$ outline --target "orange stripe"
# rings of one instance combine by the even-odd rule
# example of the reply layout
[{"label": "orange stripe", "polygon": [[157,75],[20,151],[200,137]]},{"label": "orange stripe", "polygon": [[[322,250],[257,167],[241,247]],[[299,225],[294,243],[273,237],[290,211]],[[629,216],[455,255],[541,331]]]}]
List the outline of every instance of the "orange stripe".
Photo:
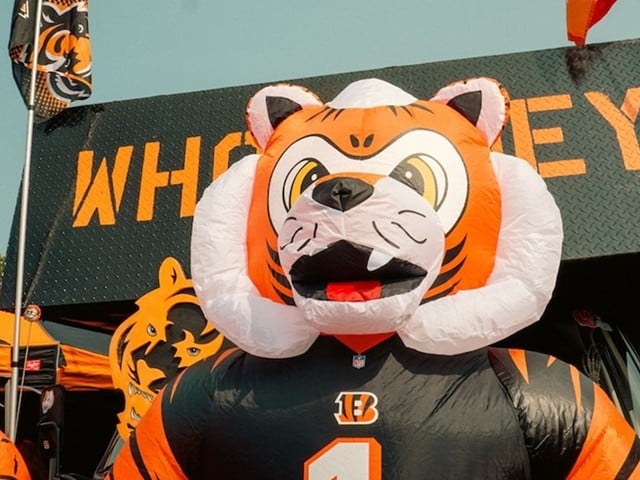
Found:
[{"label": "orange stripe", "polygon": [[186,370],[186,369],[179,373],[179,374],[176,378],[171,390],[169,400],[171,404],[172,402],[178,386],[182,379]]},{"label": "orange stripe", "polygon": [[129,442],[128,441],[119,453],[115,462],[112,468],[112,473],[107,478],[107,480],[115,479],[131,479],[140,478],[135,462],[131,454]]},{"label": "orange stripe", "polygon": [[576,400],[576,407],[579,412],[582,408],[581,401],[581,393],[580,376],[579,372],[574,366],[570,365],[570,375],[573,387]]},{"label": "orange stripe", "polygon": [[510,355],[512,360],[526,382],[529,383],[528,371],[526,359],[526,353],[524,350],[516,349],[509,349],[508,351]]},{"label": "orange stripe", "polygon": [[[152,478],[169,478],[177,480],[187,478],[174,456],[165,434],[162,416],[162,395],[158,395],[136,428],[135,434],[141,456],[145,461],[145,465]],[[126,476],[122,478],[130,479]]]},{"label": "orange stripe", "polygon": [[225,359],[233,353],[241,349],[237,348],[239,347],[234,347],[226,350],[219,355],[212,366],[211,371],[212,371]]},{"label": "orange stripe", "polygon": [[354,412],[353,405],[353,395],[351,394],[347,394],[349,395],[344,395],[344,403],[343,407],[344,409],[343,413],[346,418],[347,422],[354,422],[355,420],[354,415],[353,417]]},{"label": "orange stripe", "polygon": [[[566,480],[581,480],[612,479],[616,477],[630,450],[636,436],[635,432],[626,422],[622,416],[617,410],[605,392],[595,384],[594,409],[590,427],[584,444],[579,457]],[[638,478],[637,467],[633,478]]]},{"label": "orange stripe", "polygon": [[[186,369],[178,375],[170,392],[160,391],[136,428],[136,438],[140,452],[145,461],[145,465],[152,477],[158,478],[187,479],[175,458],[165,435],[162,417],[162,398],[165,394],[169,394],[172,401],[178,385],[182,379]],[[126,443],[113,466],[114,479],[130,479],[141,478],[131,453],[129,442]],[[212,370],[223,360],[240,348],[234,347],[226,350],[220,354],[213,365]]]},{"label": "orange stripe", "polygon": [[108,356],[102,355],[89,351],[67,345],[62,345],[62,353],[64,357],[66,365],[59,369],[58,383],[64,384],[67,390],[83,390],[88,388],[107,389],[114,389],[113,378]]},{"label": "orange stripe", "polygon": [[577,159],[572,159],[549,161],[539,163],[538,168],[540,175],[544,178],[550,178],[562,176],[582,175],[586,173],[586,165],[584,159],[579,158]]},{"label": "orange stripe", "polygon": [[557,360],[555,356],[549,355],[547,365],[547,367],[549,367]]}]

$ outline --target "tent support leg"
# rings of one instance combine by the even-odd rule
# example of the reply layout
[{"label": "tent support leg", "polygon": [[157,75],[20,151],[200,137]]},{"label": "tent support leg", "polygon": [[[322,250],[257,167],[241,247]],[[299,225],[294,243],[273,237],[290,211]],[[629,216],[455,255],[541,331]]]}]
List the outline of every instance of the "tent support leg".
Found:
[{"label": "tent support leg", "polygon": [[18,415],[17,408],[18,404],[19,372],[20,320],[22,314],[24,265],[28,203],[31,157],[35,102],[37,71],[39,50],[40,24],[42,13],[42,0],[37,0],[34,25],[33,50],[30,83],[29,88],[28,115],[25,158],[22,183],[18,244],[15,304],[14,339],[12,349],[10,396],[9,420],[5,425],[6,433],[12,441],[16,442]]},{"label": "tent support leg", "polygon": [[11,412],[13,411],[13,407],[11,404],[11,380],[7,380],[4,386],[4,425],[6,426],[10,424],[11,420]]}]

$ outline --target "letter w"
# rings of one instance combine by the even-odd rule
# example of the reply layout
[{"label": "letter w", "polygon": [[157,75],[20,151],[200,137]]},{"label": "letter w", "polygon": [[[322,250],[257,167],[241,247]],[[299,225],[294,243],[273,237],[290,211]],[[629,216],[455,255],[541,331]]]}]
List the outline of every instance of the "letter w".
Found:
[{"label": "letter w", "polygon": [[134,146],[119,147],[116,155],[115,164],[110,176],[108,169],[106,158],[102,159],[94,177],[92,177],[94,152],[89,150],[78,152],[77,178],[73,210],[74,221],[73,228],[86,227],[95,213],[97,214],[99,225],[115,225],[116,221],[115,217],[120,207]]}]

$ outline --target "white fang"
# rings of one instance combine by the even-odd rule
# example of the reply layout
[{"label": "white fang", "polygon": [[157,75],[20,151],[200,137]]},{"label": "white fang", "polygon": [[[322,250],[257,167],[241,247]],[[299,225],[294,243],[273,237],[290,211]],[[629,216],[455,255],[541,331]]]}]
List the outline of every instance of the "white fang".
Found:
[{"label": "white fang", "polygon": [[382,252],[377,250],[373,250],[368,260],[367,269],[369,271],[374,271],[382,267],[388,263],[394,256]]}]

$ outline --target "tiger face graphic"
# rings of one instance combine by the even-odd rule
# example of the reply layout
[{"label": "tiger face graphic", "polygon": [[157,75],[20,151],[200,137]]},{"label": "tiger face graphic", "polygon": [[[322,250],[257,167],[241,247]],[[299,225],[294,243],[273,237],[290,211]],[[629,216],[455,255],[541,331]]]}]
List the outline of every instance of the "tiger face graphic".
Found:
[{"label": "tiger face graphic", "polygon": [[159,269],[159,287],[140,297],[137,302],[138,310],[123,322],[114,333],[110,345],[110,360],[114,385],[124,392],[125,408],[119,415],[118,431],[123,438],[127,438],[147,409],[158,391],[183,370],[198,361],[216,354],[229,347],[230,343],[204,317],[194,293],[191,280],[186,277],[180,264],[174,258],[166,258]]},{"label": "tiger face graphic", "polygon": [[[92,91],[92,62],[87,0],[49,0],[41,2],[42,13],[38,19],[40,23],[40,29],[36,79],[36,89],[38,101],[36,112],[38,122],[55,115],[74,103],[89,97]],[[36,18],[35,3],[27,0],[15,1],[13,33],[9,46],[9,54],[13,64],[13,72],[18,85],[25,99],[30,85],[30,72],[34,59],[34,52],[32,34]]]},{"label": "tiger face graphic", "polygon": [[[319,334],[335,335],[342,339],[398,333],[408,347],[431,353],[458,353],[488,345],[539,319],[554,286],[563,234],[559,213],[541,178],[521,159],[490,151],[508,119],[509,95],[494,79],[476,78],[447,85],[429,100],[420,100],[379,78],[353,82],[326,105],[305,88],[289,85],[273,85],[260,90],[250,101],[247,110],[248,125],[263,153],[246,157],[206,190],[196,209],[192,239],[192,266],[194,285],[206,316],[244,350],[266,357],[285,357],[303,353]],[[225,217],[216,216],[214,205],[231,205]],[[543,265],[543,277],[530,278],[528,274]]]}]

